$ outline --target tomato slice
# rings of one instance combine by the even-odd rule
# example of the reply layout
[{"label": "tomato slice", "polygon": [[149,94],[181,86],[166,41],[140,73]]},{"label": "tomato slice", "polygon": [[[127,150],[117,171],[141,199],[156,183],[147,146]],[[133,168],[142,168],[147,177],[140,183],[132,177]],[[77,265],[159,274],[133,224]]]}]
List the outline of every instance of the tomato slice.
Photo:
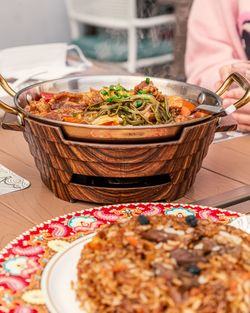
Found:
[{"label": "tomato slice", "polygon": [[53,93],[41,92],[41,97],[47,102],[48,102],[53,98],[54,94]]}]

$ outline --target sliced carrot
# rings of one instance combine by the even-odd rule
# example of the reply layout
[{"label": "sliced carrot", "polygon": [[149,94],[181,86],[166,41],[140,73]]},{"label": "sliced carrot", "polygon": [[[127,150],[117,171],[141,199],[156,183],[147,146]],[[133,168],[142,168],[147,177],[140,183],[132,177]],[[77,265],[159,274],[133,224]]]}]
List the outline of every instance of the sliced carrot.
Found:
[{"label": "sliced carrot", "polygon": [[72,116],[65,116],[63,119],[63,121],[67,122],[76,123],[81,123],[85,120],[83,118],[79,118]]},{"label": "sliced carrot", "polygon": [[126,237],[126,240],[133,246],[137,246],[138,244],[138,239],[134,237]]},{"label": "sliced carrot", "polygon": [[240,272],[240,277],[245,280],[250,280],[250,273],[242,272],[241,274]]},{"label": "sliced carrot", "polygon": [[195,109],[195,105],[191,102],[186,100],[183,100],[183,106],[184,106],[190,110],[191,111],[193,111]]},{"label": "sliced carrot", "polygon": [[102,246],[103,240],[98,237],[94,237],[91,242],[87,243],[86,248],[93,250],[97,250],[102,248],[103,244]]},{"label": "sliced carrot", "polygon": [[70,116],[66,116],[62,119],[66,122],[76,122],[77,121],[76,117]]},{"label": "sliced carrot", "polygon": [[233,281],[230,281],[229,283],[229,287],[230,291],[235,292],[237,289],[237,282]]},{"label": "sliced carrot", "polygon": [[116,262],[113,266],[112,270],[114,273],[126,271],[127,269],[127,268],[126,264],[124,264],[120,262]]},{"label": "sliced carrot", "polygon": [[207,116],[208,114],[204,112],[198,111],[199,112],[195,112],[194,115],[195,118],[199,118]]},{"label": "sliced carrot", "polygon": [[191,113],[190,109],[188,107],[184,106],[181,108],[181,115],[185,117],[190,115]]},{"label": "sliced carrot", "polygon": [[192,296],[195,296],[200,293],[200,290],[197,288],[193,287],[190,292],[191,297]]},{"label": "sliced carrot", "polygon": [[145,313],[145,312],[144,308],[136,308],[136,313]]}]

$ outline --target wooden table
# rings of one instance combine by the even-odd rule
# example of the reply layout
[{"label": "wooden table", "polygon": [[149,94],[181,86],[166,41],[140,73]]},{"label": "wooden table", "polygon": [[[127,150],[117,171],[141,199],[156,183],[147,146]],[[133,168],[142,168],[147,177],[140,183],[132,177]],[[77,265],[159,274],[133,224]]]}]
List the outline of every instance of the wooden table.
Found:
[{"label": "wooden table", "polygon": [[[70,203],[61,200],[55,197],[53,193],[44,186],[40,178],[39,173],[35,166],[34,162],[22,133],[13,131],[8,131],[0,128],[0,163],[31,182],[31,188],[0,196],[0,248],[4,247],[8,242],[24,231],[37,224],[52,218],[66,213],[91,207],[93,204],[80,202]],[[197,203],[205,205],[220,207],[228,207],[234,210],[244,213],[250,213],[250,136],[246,136],[211,145],[208,154],[203,163],[203,167],[198,174],[195,183],[184,198],[178,199],[179,203]]]}]

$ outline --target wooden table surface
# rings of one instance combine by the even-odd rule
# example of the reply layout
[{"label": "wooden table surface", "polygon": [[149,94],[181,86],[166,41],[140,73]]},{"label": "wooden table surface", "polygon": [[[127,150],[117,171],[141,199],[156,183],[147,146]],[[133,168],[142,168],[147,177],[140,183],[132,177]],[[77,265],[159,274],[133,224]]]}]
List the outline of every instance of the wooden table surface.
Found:
[{"label": "wooden table surface", "polygon": [[[37,224],[57,216],[96,205],[82,202],[70,203],[61,200],[55,197],[53,193],[44,186],[40,178],[39,174],[22,133],[20,132],[4,130],[0,127],[0,163],[31,182],[31,186],[24,190],[15,192],[0,196],[0,248],[4,247],[8,242],[24,231]],[[184,203],[197,203],[210,206],[225,207],[244,213],[250,213],[250,136],[245,136],[218,143],[211,144],[208,154],[203,163],[202,168],[198,174],[194,184],[185,197],[177,200],[177,202]]]}]

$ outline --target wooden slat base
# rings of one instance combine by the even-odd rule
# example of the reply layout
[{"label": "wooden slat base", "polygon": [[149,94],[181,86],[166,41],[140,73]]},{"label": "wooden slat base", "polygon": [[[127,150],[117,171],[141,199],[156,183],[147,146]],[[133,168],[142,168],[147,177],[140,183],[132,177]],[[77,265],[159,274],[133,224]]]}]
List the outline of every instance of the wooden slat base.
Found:
[{"label": "wooden slat base", "polygon": [[[213,139],[217,121],[212,119],[204,123],[187,127],[182,132],[180,138],[171,141],[156,143],[132,144],[104,144],[80,142],[65,139],[59,127],[46,125],[30,119],[25,119],[24,135],[44,183],[58,198],[68,201],[80,200],[97,203],[112,203],[150,201],[158,201],[163,200],[172,201],[183,196],[194,182],[197,173],[201,167],[202,162],[208,151],[209,146]],[[161,175],[169,176],[169,183],[157,182],[152,186],[143,187],[123,188],[104,185],[104,187],[75,183],[72,179],[73,175],[109,178],[132,178],[155,177]]]}]

